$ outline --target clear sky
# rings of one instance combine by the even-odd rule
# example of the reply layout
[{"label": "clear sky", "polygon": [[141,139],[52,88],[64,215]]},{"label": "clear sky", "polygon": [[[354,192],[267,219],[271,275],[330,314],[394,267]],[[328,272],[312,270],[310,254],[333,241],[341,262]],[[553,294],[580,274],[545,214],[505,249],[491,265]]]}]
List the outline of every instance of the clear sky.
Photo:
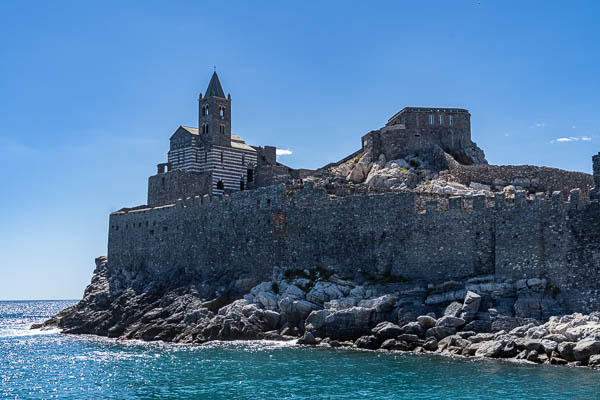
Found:
[{"label": "clear sky", "polygon": [[215,64],[225,91],[232,94],[233,130],[251,144],[272,145],[292,151],[279,160],[293,167],[316,168],[359,149],[361,135],[384,124],[389,117],[405,106],[463,107],[472,113],[472,136],[493,164],[534,164],[591,172],[591,156],[600,149],[600,73],[600,31],[597,20],[600,10],[599,1],[413,0],[409,1],[305,1],[301,2],[225,1],[101,1],[0,2],[0,160],[3,172],[0,195],[0,299],[35,299],[80,298],[93,273],[93,257],[106,254],[108,214],[121,207],[145,204],[147,179],[166,158],[169,137],[179,125],[197,126],[197,95],[205,90]]}]

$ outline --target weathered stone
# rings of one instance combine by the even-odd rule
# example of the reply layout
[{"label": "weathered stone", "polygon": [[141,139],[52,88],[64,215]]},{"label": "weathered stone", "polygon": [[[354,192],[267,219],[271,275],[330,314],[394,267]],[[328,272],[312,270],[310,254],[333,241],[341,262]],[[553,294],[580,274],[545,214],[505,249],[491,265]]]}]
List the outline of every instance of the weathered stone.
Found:
[{"label": "weathered stone", "polygon": [[598,355],[594,355],[590,356],[588,363],[588,366],[598,368],[600,368],[600,354],[596,354]]},{"label": "weathered stone", "polygon": [[459,317],[463,319],[468,322],[472,320],[475,316],[479,310],[480,305],[482,299],[480,295],[476,293],[471,291],[467,291],[467,294],[464,301]]},{"label": "weathered stone", "polygon": [[429,351],[436,351],[438,348],[438,342],[435,338],[431,337],[425,341],[425,342],[422,347],[426,350]]},{"label": "weathered stone", "polygon": [[503,342],[492,340],[490,341],[486,341],[479,343],[479,347],[475,353],[476,356],[490,357],[493,358],[498,356],[502,350],[503,346]]},{"label": "weathered stone", "polygon": [[394,339],[387,339],[381,344],[380,348],[383,349],[390,349],[396,345],[396,340]]},{"label": "weathered stone", "polygon": [[438,319],[436,323],[436,327],[445,327],[458,328],[464,325],[465,325],[465,320],[461,318],[450,316],[445,316],[439,319]]},{"label": "weathered stone", "polygon": [[475,320],[470,322],[463,327],[464,330],[469,331],[473,331],[479,333],[483,333],[490,332],[491,330],[491,321]]},{"label": "weathered stone", "polygon": [[590,356],[600,354],[600,339],[591,338],[587,338],[577,342],[576,346],[573,349],[573,355],[576,361],[586,361]]},{"label": "weathered stone", "polygon": [[417,318],[418,323],[425,329],[428,329],[435,326],[436,324],[436,319],[430,316],[426,315],[422,315]]},{"label": "weathered stone", "polygon": [[568,361],[575,361],[574,353],[574,349],[577,343],[573,342],[562,342],[557,345],[557,350],[561,357],[567,360]]},{"label": "weathered stone", "polygon": [[403,332],[401,327],[397,325],[390,322],[382,322],[375,326],[370,332],[380,340],[386,340],[391,338],[395,338]]},{"label": "weathered stone", "polygon": [[461,303],[454,301],[447,306],[444,312],[444,316],[460,317],[460,313],[461,314],[463,310],[463,306]]},{"label": "weathered stone", "polygon": [[401,334],[397,336],[397,338],[398,340],[403,341],[409,343],[417,342],[419,339],[420,338],[416,335],[412,334]]},{"label": "weathered stone", "polygon": [[298,339],[297,343],[299,344],[310,345],[314,345],[318,344],[318,342],[311,332],[305,332],[305,333],[302,338]]},{"label": "weathered stone", "polygon": [[475,335],[468,338],[469,341],[473,343],[477,343],[485,341],[489,341],[493,339],[494,338],[494,334],[490,333],[479,333]]},{"label": "weathered stone", "polygon": [[366,335],[359,338],[355,341],[355,343],[356,347],[361,348],[367,349],[371,349],[373,350],[379,348],[381,342],[374,336],[370,335]]},{"label": "weathered stone", "polygon": [[425,336],[426,338],[433,337],[438,341],[448,336],[456,334],[456,329],[452,327],[445,327],[438,326],[431,328],[426,331]]}]

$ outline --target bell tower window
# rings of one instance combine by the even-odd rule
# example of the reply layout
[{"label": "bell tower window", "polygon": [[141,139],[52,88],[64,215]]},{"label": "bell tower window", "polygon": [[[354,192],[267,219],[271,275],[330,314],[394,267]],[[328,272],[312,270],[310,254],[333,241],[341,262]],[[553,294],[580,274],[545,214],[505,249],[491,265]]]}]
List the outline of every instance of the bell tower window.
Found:
[{"label": "bell tower window", "polygon": [[202,108],[202,115],[204,116],[208,116],[208,105],[204,105]]},{"label": "bell tower window", "polygon": [[225,132],[225,126],[221,124],[219,127],[219,130],[221,134],[224,134]]},{"label": "bell tower window", "polygon": [[220,106],[219,109],[219,115],[221,119],[224,119],[225,117],[225,108],[224,106]]}]

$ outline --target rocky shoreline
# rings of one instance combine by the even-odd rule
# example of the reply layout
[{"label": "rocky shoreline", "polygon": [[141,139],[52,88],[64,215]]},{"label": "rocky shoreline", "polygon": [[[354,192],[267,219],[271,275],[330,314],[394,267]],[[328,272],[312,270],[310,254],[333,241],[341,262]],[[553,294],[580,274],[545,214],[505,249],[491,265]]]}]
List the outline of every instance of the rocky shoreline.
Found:
[{"label": "rocky shoreline", "polygon": [[[199,282],[187,282],[167,274],[162,277],[124,277],[109,268],[105,257],[99,257],[92,281],[80,302],[34,328],[60,327],[67,334],[93,334],[117,338],[197,344],[217,340],[296,340],[299,345],[353,348],[517,360],[536,363],[600,368],[600,312],[578,313],[562,313],[565,294],[558,293],[542,279],[514,281],[498,281],[492,276],[472,277],[464,280],[435,283],[413,282],[399,282],[391,278],[375,279],[371,277],[349,280],[323,268],[299,269],[274,268],[272,280],[255,285],[242,299],[230,299],[224,294],[210,301],[203,300],[198,293]],[[238,288],[241,282],[231,282]]]}]

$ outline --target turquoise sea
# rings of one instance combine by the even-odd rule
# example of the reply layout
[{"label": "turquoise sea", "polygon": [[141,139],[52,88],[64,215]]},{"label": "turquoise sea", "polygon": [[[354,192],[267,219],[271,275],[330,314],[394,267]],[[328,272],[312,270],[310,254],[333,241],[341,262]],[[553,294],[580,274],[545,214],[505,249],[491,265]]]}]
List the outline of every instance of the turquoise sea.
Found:
[{"label": "turquoise sea", "polygon": [[453,359],[447,357],[410,355],[333,349],[293,348],[288,343],[266,342],[212,344],[207,346],[181,346],[155,343],[123,342],[98,337],[62,335],[56,331],[41,332],[28,330],[30,323],[41,321],[73,303],[68,301],[17,301],[0,303],[0,399],[319,399],[600,399],[600,372],[579,368],[521,365],[492,361]]}]

